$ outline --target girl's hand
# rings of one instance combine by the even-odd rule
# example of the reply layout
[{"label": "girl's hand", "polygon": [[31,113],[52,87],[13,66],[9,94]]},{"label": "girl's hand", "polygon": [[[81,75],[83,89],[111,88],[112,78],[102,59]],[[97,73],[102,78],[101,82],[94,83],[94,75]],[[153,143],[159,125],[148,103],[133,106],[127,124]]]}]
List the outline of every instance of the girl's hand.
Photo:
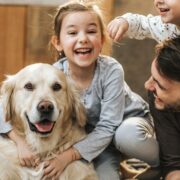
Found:
[{"label": "girl's hand", "polygon": [[109,35],[114,41],[118,41],[121,40],[128,29],[129,27],[128,21],[122,17],[118,17],[114,19],[108,24],[107,30],[109,34]]},{"label": "girl's hand", "polygon": [[56,157],[50,160],[45,162],[44,167],[44,175],[45,179],[58,179],[58,178],[68,164],[68,162],[62,155],[58,155],[58,157]]},{"label": "girl's hand", "polygon": [[34,167],[38,165],[40,161],[40,159],[31,149],[25,141],[26,140],[21,139],[21,140],[17,142],[18,154],[20,162],[21,165],[24,166],[30,167]]},{"label": "girl's hand", "polygon": [[78,151],[73,148],[71,148],[62,153],[57,155],[56,157],[50,160],[45,162],[44,167],[44,176],[46,180],[46,178],[53,179],[51,178],[55,179],[58,179],[61,174],[63,171],[67,166],[69,164],[73,161],[79,159],[80,159],[80,155],[79,155]]}]

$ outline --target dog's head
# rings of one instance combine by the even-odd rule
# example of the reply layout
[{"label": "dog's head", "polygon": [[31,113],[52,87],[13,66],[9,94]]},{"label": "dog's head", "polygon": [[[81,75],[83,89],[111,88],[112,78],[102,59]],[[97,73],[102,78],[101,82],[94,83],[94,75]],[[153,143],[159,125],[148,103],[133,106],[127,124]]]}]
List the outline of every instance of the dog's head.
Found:
[{"label": "dog's head", "polygon": [[30,131],[34,133],[39,136],[47,137],[53,134],[54,129],[58,129],[59,133],[65,133],[64,131],[68,131],[68,127],[72,126],[73,122],[82,127],[85,125],[85,116],[84,109],[79,99],[78,94],[75,89],[69,81],[65,76],[63,72],[52,66],[47,64],[38,63],[27,66],[16,74],[8,77],[2,84],[1,91],[1,98],[3,106],[4,113],[4,117],[6,121],[10,121],[14,126],[25,134]]}]

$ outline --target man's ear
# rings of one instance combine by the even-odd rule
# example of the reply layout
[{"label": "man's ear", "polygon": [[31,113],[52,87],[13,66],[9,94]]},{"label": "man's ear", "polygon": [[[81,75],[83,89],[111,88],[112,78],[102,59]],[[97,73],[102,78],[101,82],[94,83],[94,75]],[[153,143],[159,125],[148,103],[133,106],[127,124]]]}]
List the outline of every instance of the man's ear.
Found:
[{"label": "man's ear", "polygon": [[62,51],[62,46],[61,48],[60,42],[57,36],[55,35],[54,34],[51,38],[51,42],[54,47],[55,47],[58,52]]}]

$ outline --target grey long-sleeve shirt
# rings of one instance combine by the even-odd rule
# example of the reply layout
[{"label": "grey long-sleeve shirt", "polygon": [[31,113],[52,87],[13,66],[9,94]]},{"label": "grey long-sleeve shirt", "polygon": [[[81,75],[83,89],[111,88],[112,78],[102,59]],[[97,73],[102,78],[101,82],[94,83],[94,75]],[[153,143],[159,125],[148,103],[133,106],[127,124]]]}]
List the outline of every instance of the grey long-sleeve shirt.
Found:
[{"label": "grey long-sleeve shirt", "polygon": [[[125,118],[135,116],[145,116],[149,112],[148,107],[145,101],[139,96],[131,91],[127,85],[124,80],[124,74],[122,66],[114,59],[110,57],[104,56],[100,56],[97,61],[97,64],[93,80],[89,88],[84,92],[83,92],[81,97],[87,111],[87,115],[88,121],[87,128],[90,132],[87,137],[83,140],[74,145],[78,150],[83,158],[89,161],[93,160],[96,157],[109,145],[112,140],[114,134],[116,129],[121,123]],[[58,68],[62,70],[68,75],[68,62],[65,58],[53,64]]]},{"label": "grey long-sleeve shirt", "polygon": [[[97,64],[94,76],[92,82],[90,86],[86,91],[81,93],[81,99],[84,104],[87,111],[87,129],[88,133],[87,137],[83,140],[74,145],[78,150],[83,158],[88,161],[92,160],[100,154],[111,142],[116,129],[121,123],[125,119],[129,117],[138,116],[142,117],[146,115],[149,111],[148,106],[144,100],[139,96],[131,91],[127,85],[124,80],[124,74],[122,66],[114,59],[110,57],[104,56],[100,56],[97,60]],[[54,66],[68,74],[68,62],[66,58],[63,58],[55,63]],[[0,133],[8,132],[12,128],[8,125],[2,121],[2,114],[0,117],[0,125],[1,123]]]}]

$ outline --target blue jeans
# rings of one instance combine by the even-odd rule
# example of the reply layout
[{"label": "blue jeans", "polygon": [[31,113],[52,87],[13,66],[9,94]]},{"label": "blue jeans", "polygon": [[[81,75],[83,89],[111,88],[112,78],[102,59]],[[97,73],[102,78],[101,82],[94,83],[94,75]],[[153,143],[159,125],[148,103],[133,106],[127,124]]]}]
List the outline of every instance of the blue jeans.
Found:
[{"label": "blue jeans", "polygon": [[119,166],[121,155],[119,151],[112,145],[111,145],[107,148],[93,161],[99,180],[119,180],[120,178],[119,170]]}]

